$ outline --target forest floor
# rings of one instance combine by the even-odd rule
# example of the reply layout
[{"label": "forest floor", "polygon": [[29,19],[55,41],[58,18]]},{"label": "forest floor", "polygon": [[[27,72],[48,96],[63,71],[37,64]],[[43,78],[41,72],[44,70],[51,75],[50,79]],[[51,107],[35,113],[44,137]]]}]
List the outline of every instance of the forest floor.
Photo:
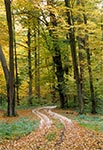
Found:
[{"label": "forest floor", "polygon": [[[30,115],[32,119],[39,119],[40,123],[39,122],[39,127],[35,130],[31,132],[31,133],[20,138],[20,137],[10,140],[4,140],[0,141],[0,150],[103,150],[103,133],[98,132],[87,129],[82,127],[77,123],[75,122],[63,115],[59,114],[60,111],[57,109],[53,109],[53,107],[45,107],[43,108],[23,110],[19,110],[18,112],[18,116],[16,117],[9,118],[7,117],[3,117],[2,113],[4,113],[1,110],[0,115],[0,120],[9,122],[9,123],[20,118],[20,116],[30,117]],[[78,114],[73,114],[76,115]]]}]

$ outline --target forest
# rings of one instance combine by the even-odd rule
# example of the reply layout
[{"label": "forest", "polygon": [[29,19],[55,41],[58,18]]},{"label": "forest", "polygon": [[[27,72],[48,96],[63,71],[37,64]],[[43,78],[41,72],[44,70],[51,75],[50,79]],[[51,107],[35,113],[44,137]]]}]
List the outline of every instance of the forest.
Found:
[{"label": "forest", "polygon": [[[103,122],[103,68],[103,4],[102,0],[24,0],[0,0],[0,60],[0,117],[3,122],[7,121],[9,120],[12,125],[12,118],[14,123],[18,117],[24,116],[19,122],[23,127],[25,123],[30,127],[27,132],[22,135],[30,133],[34,128],[38,128],[37,126],[43,130],[44,126],[47,128],[52,127],[51,120],[55,122],[55,124],[45,137],[50,143],[44,148],[37,145],[28,149],[32,150],[35,149],[52,150],[55,146],[55,150],[59,149],[63,150],[63,141],[65,146],[68,138],[65,132],[69,133],[71,130],[72,119],[79,122],[80,126],[86,126],[97,131],[103,131],[103,126],[101,125]],[[85,131],[78,127],[74,123],[75,131],[73,128],[72,134],[76,134],[76,128],[80,134],[79,138],[82,136],[80,132],[81,130],[83,135],[86,133],[85,138],[89,137],[87,143],[86,150],[93,150],[93,148],[98,149],[99,142],[102,150],[103,146],[103,134],[99,136],[100,141],[102,138],[102,142],[94,140],[95,141],[91,147],[89,142],[93,140],[89,134]],[[80,140],[79,139],[77,146],[70,147],[70,150],[82,150],[86,148],[81,146]],[[6,131],[5,135],[7,139],[13,130]],[[17,141],[19,135],[13,134]],[[17,142],[18,150],[20,149],[20,142]],[[12,128],[5,125],[5,130]],[[0,120],[0,128],[2,132],[2,123]],[[13,142],[8,149],[12,150]],[[39,138],[39,134],[35,135],[37,133],[31,133]],[[58,133],[59,135],[59,140],[55,138]],[[33,117],[28,122],[28,116]],[[56,142],[52,148],[53,143],[53,139]],[[73,144],[73,138],[71,135],[71,140]],[[21,150],[24,149],[23,142]],[[53,115],[57,120],[53,120]],[[41,138],[41,143],[45,143]],[[4,144],[1,144],[1,150]],[[41,119],[41,127],[39,123]],[[65,136],[65,141],[62,140]],[[57,126],[58,131],[55,130]],[[60,141],[59,145],[57,141]],[[6,150],[7,147],[3,148]],[[60,130],[62,131],[60,135]],[[27,122],[31,123],[27,124]],[[94,137],[94,133],[92,133]]]}]

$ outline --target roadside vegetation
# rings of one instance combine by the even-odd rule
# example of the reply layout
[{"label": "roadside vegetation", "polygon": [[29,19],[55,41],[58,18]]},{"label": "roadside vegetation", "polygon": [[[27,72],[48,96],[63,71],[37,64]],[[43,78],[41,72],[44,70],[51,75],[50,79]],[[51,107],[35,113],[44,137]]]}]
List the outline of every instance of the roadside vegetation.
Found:
[{"label": "roadside vegetation", "polygon": [[32,113],[32,109],[30,108],[26,109],[18,109],[17,111],[17,115],[15,117],[11,117],[11,118],[6,116],[5,114],[5,110],[0,110],[0,141],[6,139],[18,139],[23,136],[27,135],[33,131],[34,130],[38,128],[39,123],[39,119]]},{"label": "roadside vegetation", "polygon": [[89,113],[84,114],[80,114],[76,111],[72,109],[73,110],[65,110],[59,109],[55,109],[55,111],[67,117],[75,122],[76,122],[81,126],[85,128],[99,132],[103,132],[103,115],[101,114],[97,114],[93,115]]}]

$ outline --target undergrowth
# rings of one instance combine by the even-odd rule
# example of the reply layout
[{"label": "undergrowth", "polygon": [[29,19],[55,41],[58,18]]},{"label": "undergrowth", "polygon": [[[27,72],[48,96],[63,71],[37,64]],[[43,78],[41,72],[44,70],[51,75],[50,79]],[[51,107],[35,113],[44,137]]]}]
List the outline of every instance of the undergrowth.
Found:
[{"label": "undergrowth", "polygon": [[46,139],[49,141],[51,141],[55,139],[56,137],[56,133],[54,132],[50,132],[52,133],[49,133],[46,135]]},{"label": "undergrowth", "polygon": [[25,135],[29,134],[32,130],[35,130],[38,126],[39,122],[34,120],[35,121],[30,120],[29,118],[23,117],[21,118],[17,121],[10,123],[0,122],[0,139],[5,139],[3,138],[9,139],[18,138]]},{"label": "undergrowth", "polygon": [[103,133],[103,120],[102,116],[96,116],[98,115],[93,116],[89,115],[86,115],[82,114],[84,115],[79,115],[73,120],[77,121],[81,126],[97,131],[102,131]]},{"label": "undergrowth", "polygon": [[85,114],[78,114],[78,112],[73,110],[69,110],[55,109],[55,112],[62,114],[64,116],[65,116],[73,121],[73,120],[79,124],[83,127],[93,130],[100,132],[103,132],[103,115],[97,114],[93,115],[89,113]]}]

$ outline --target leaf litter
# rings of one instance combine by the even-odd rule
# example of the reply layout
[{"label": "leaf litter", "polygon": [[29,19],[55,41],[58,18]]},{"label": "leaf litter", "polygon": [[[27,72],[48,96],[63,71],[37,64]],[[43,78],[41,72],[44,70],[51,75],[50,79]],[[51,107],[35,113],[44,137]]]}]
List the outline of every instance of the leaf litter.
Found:
[{"label": "leaf litter", "polygon": [[[103,150],[103,133],[101,133],[94,131],[89,130],[82,127],[78,124],[73,121],[72,121],[66,117],[64,117],[61,115],[52,111],[51,110],[50,106],[49,108],[44,108],[36,109],[31,112],[33,112],[32,115],[37,116],[40,120],[41,123],[40,124],[39,128],[29,134],[17,139],[13,140],[3,140],[0,144],[0,150]],[[60,127],[59,126],[60,124],[64,124]]]}]

